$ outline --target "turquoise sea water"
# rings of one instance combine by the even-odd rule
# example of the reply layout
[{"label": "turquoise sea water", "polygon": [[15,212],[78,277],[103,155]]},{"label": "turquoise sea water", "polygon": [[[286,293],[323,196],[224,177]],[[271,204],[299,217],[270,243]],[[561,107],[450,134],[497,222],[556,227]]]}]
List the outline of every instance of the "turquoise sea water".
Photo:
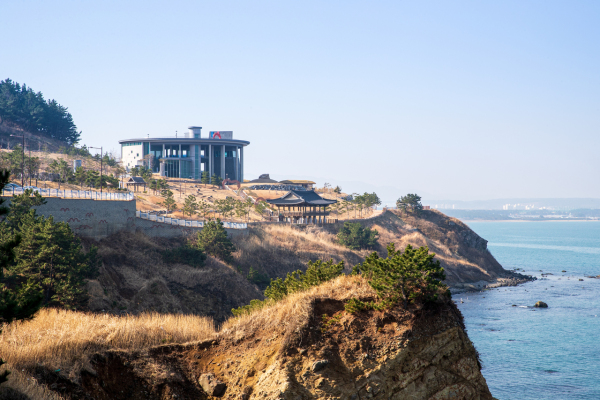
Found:
[{"label": "turquoise sea water", "polygon": [[[600,222],[468,222],[469,227],[489,241],[488,248],[505,269],[521,268],[523,273],[536,276],[539,280],[514,287],[500,288],[477,293],[455,295],[454,299],[464,315],[468,333],[480,354],[483,367],[482,372],[493,395],[500,400],[553,399],[600,399],[600,280],[585,277],[600,275]],[[539,299],[549,305],[548,309],[531,308]],[[542,272],[554,274],[542,277]]]}]

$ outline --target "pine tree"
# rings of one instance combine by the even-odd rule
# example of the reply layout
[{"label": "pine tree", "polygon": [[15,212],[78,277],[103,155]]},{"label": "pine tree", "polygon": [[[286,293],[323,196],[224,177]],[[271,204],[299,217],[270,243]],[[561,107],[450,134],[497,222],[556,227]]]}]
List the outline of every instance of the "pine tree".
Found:
[{"label": "pine tree", "polygon": [[428,247],[413,248],[410,244],[406,247],[404,252],[395,250],[394,244],[390,243],[387,248],[388,252],[388,258],[382,258],[375,252],[366,258],[364,262],[353,269],[353,274],[359,273],[367,279],[377,294],[379,301],[366,303],[354,298],[347,303],[346,310],[353,312],[368,308],[382,309],[392,307],[400,302],[406,310],[409,303],[424,303],[437,301],[439,294],[450,295],[447,286],[441,282],[445,279],[445,273],[438,260],[434,260],[435,254],[429,252]]},{"label": "pine tree", "polygon": [[175,210],[177,205],[175,199],[174,201],[173,192],[167,189],[163,190],[161,195],[162,195],[164,199],[162,203],[158,204],[166,208],[167,212],[167,213],[171,213],[174,209]]},{"label": "pine tree", "polygon": [[205,186],[211,183],[210,175],[208,171],[203,171],[201,177],[201,184],[202,182]]},{"label": "pine tree", "polygon": [[[36,193],[35,197],[30,197],[28,193],[11,198],[11,209],[2,206],[4,200],[0,198],[0,216],[9,215],[4,219],[0,221],[0,323],[8,323],[14,320],[26,319],[30,317],[38,310],[41,305],[42,297],[40,293],[27,290],[18,293],[6,284],[5,272],[14,264],[15,248],[19,245],[21,238],[17,230],[25,214],[29,213],[29,209],[31,204],[39,205],[43,203],[43,199]],[[4,187],[9,180],[9,171],[0,171],[0,192]],[[5,380],[8,374],[4,374],[0,376],[0,383]],[[18,213],[21,215],[14,215]]]},{"label": "pine tree", "polygon": [[198,207],[198,203],[196,202],[196,198],[194,195],[190,195],[185,199],[184,203],[183,210],[184,217],[186,214],[191,217],[197,213]]},{"label": "pine tree", "polygon": [[211,184],[215,185],[219,187],[221,186],[222,182],[222,181],[221,177],[214,174],[213,175],[211,178]]},{"label": "pine tree", "polygon": [[204,228],[197,234],[197,245],[199,249],[211,255],[229,263],[233,261],[233,257],[232,253],[236,250],[220,220],[220,219],[205,222]]},{"label": "pine tree", "polygon": [[207,220],[206,219],[206,216],[209,214],[210,210],[210,206],[208,203],[201,199],[199,203],[198,204],[198,212],[202,215],[203,219]]},{"label": "pine tree", "polygon": [[88,170],[90,171],[87,171],[85,183],[89,188],[93,187],[96,188],[99,183],[100,178],[100,174],[96,171],[92,170]]},{"label": "pine tree", "polygon": [[83,186],[83,183],[86,182],[87,178],[87,172],[82,168],[84,167],[77,167],[76,171],[75,172],[75,176],[74,178],[76,182],[80,184],[80,186]]},{"label": "pine tree", "polygon": [[363,228],[360,223],[352,223],[348,221],[345,221],[343,226],[337,234],[337,238],[339,243],[351,249],[356,250],[366,248],[372,248],[376,245],[378,238],[378,234],[377,230],[368,228],[369,227]]},{"label": "pine tree", "polygon": [[96,258],[96,250],[92,249],[87,255],[83,253],[80,241],[75,237],[67,223],[63,222],[54,223],[53,217],[36,216],[34,212],[30,212],[23,220],[20,229],[21,240],[15,251],[14,266],[7,270],[18,294],[33,291],[41,292],[44,306],[57,306],[65,308],[79,308],[86,303],[88,296],[84,288],[84,279],[93,278],[97,275]]}]

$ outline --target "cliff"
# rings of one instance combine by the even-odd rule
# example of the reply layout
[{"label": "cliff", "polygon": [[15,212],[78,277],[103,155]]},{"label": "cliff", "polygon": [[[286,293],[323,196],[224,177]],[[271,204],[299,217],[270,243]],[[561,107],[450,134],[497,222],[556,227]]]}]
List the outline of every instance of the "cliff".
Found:
[{"label": "cliff", "polygon": [[[210,316],[219,322],[229,318],[231,308],[247,304],[253,299],[262,299],[262,291],[271,278],[285,277],[287,273],[300,269],[304,270],[308,261],[333,259],[337,262],[344,261],[347,273],[373,251],[378,251],[382,257],[387,257],[386,246],[393,242],[399,250],[410,244],[417,246],[428,246],[445,269],[447,277],[446,282],[454,292],[480,289],[486,285],[507,285],[526,280],[525,276],[504,270],[487,249],[487,241],[479,236],[463,223],[434,210],[426,210],[419,216],[389,211],[375,218],[356,221],[363,225],[377,230],[380,236],[379,243],[374,250],[350,250],[336,243],[336,234],[342,223],[319,226],[294,226],[278,224],[261,224],[250,226],[246,235],[231,238],[238,250],[234,253],[233,267],[209,256],[206,266],[197,269],[183,264],[167,264],[160,255],[161,251],[181,245],[181,238],[150,238],[140,233],[120,232],[99,241],[86,239],[86,245],[94,244],[98,246],[102,262],[100,277],[87,285],[91,296],[88,310],[118,313],[137,313],[148,311],[183,313]],[[251,269],[257,272],[254,277],[248,275]]]},{"label": "cliff", "polygon": [[[447,277],[446,282],[454,291],[482,289],[485,285],[497,285],[514,284],[529,278],[504,269],[487,249],[487,242],[459,220],[447,216],[436,210],[425,210],[419,215],[394,211],[386,212],[376,218],[352,221],[377,230],[380,236],[378,246],[374,249],[383,257],[387,256],[386,246],[390,243],[394,243],[397,249],[403,249],[408,244],[415,246],[428,246],[445,269]],[[251,267],[270,277],[284,277],[288,272],[305,268],[307,262],[318,259],[344,261],[348,272],[355,265],[363,261],[373,250],[350,250],[336,243],[336,235],[343,223],[319,226],[255,225],[251,227],[247,236],[233,239],[237,247],[236,264],[246,272]]]},{"label": "cliff", "polygon": [[394,399],[493,399],[480,370],[477,354],[465,331],[460,312],[451,301],[447,301],[424,308],[415,306],[407,310],[398,308],[383,312],[375,311],[350,314],[343,310],[344,301],[352,297],[373,298],[374,292],[362,278],[343,276],[306,292],[295,294],[270,307],[248,316],[230,319],[211,336],[199,342],[158,346],[134,351],[114,349],[79,359],[85,368],[57,371],[51,363],[25,366],[38,381],[71,399],[207,399],[217,395],[224,399],[364,399],[371,398]]}]

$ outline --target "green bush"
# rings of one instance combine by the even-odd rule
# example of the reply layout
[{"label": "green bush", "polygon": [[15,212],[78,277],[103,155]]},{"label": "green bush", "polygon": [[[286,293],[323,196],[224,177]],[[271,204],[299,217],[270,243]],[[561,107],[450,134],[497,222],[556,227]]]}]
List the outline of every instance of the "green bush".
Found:
[{"label": "green bush", "polygon": [[197,248],[192,247],[186,243],[185,245],[172,249],[164,250],[161,254],[165,263],[172,264],[180,263],[181,264],[186,264],[198,268],[204,266],[205,261],[207,257],[205,253],[201,250]]},{"label": "green bush", "polygon": [[346,311],[351,312],[356,312],[366,309],[385,309],[401,303],[406,310],[409,303],[425,303],[437,301],[440,292],[450,296],[448,288],[442,282],[445,278],[445,273],[438,260],[433,261],[435,254],[429,252],[427,247],[414,248],[409,244],[404,251],[396,251],[393,243],[387,246],[388,258],[381,258],[374,251],[363,263],[353,268],[353,274],[360,274],[366,278],[372,288],[376,291],[378,299],[372,302],[364,302],[356,298],[349,300],[346,304]]},{"label": "green bush", "polygon": [[366,248],[372,248],[376,245],[378,238],[378,232],[369,228],[363,228],[360,223],[353,223],[346,221],[343,226],[337,234],[338,242],[342,245],[351,249],[356,250]]},{"label": "green bush", "polygon": [[305,273],[300,270],[287,274],[285,281],[280,278],[271,280],[270,284],[264,292],[266,299],[262,301],[260,300],[252,300],[249,305],[244,306],[232,309],[232,313],[236,316],[240,316],[246,314],[251,314],[252,312],[283,299],[293,293],[309,289],[310,287],[317,286],[342,274],[344,263],[342,261],[335,265],[332,260],[323,263],[320,259],[314,262],[308,262],[308,267]]},{"label": "green bush", "polygon": [[247,275],[247,279],[251,282],[258,285],[263,285],[268,284],[270,283],[270,279],[267,274],[260,273],[260,272],[256,270],[252,267],[251,266]]},{"label": "green bush", "polygon": [[203,229],[197,234],[197,248],[205,252],[226,262],[230,263],[233,261],[233,257],[232,253],[236,250],[220,220],[219,219],[206,222]]}]

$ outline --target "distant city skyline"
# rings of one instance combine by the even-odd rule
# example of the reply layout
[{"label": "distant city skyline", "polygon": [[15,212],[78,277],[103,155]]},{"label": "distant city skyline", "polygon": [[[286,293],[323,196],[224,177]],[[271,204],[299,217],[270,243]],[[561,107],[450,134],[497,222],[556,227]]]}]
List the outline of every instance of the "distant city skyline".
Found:
[{"label": "distant city skyline", "polygon": [[185,131],[189,125],[202,126],[204,131],[232,130],[234,138],[251,141],[244,151],[246,179],[265,173],[284,178],[303,178],[343,185],[354,192],[381,188],[387,201],[409,192],[431,199],[484,200],[510,198],[599,198],[600,98],[600,3],[592,1],[566,2],[562,1],[494,2],[453,1],[409,2],[249,2],[88,2],[56,1],[2,2],[0,34],[5,38],[0,66],[0,77],[23,83],[68,107],[82,133],[81,143],[119,152],[118,140],[136,137],[162,137]]}]

